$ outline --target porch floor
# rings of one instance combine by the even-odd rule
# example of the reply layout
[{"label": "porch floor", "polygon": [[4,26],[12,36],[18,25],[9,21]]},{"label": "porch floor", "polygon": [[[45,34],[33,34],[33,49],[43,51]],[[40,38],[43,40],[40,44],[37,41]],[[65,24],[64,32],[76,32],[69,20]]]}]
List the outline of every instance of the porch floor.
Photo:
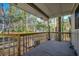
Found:
[{"label": "porch floor", "polygon": [[60,41],[56,41],[53,40],[49,41],[45,43],[41,44],[37,47],[33,49],[29,52],[26,54],[23,55],[25,56],[75,56],[74,51],[74,50],[68,47],[70,46],[69,42]]}]

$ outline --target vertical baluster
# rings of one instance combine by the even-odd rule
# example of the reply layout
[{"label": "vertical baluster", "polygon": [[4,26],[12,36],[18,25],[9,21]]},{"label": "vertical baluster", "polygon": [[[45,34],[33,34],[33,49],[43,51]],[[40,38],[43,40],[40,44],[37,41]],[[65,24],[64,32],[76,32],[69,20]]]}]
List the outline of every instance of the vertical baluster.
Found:
[{"label": "vertical baluster", "polygon": [[62,40],[62,33],[60,34],[61,36],[61,42]]},{"label": "vertical baluster", "polygon": [[65,42],[65,37],[63,32],[63,39]]},{"label": "vertical baluster", "polygon": [[66,40],[66,34],[64,32],[65,38],[65,42]]},{"label": "vertical baluster", "polygon": [[[47,32],[46,34],[46,42],[47,40]],[[52,36],[51,35],[51,37],[52,37]]]},{"label": "vertical baluster", "polygon": [[[31,47],[31,35],[29,35],[29,47]],[[30,48],[29,49],[30,51]]]},{"label": "vertical baluster", "polygon": [[42,37],[39,33],[37,36],[37,45],[36,45],[37,47],[40,43],[38,42],[40,41]]},{"label": "vertical baluster", "polygon": [[30,34],[28,37],[28,48],[30,51],[30,47],[29,49],[30,45]]},{"label": "vertical baluster", "polygon": [[68,35],[68,39],[70,42],[69,33]]},{"label": "vertical baluster", "polygon": [[[46,37],[46,34],[45,33],[43,34],[44,38],[42,40],[45,42],[47,40],[45,38]],[[45,41],[44,41],[45,40]]]},{"label": "vertical baluster", "polygon": [[67,34],[65,32],[65,41],[67,41]]},{"label": "vertical baluster", "polygon": [[36,35],[34,35],[34,45],[36,48]]},{"label": "vertical baluster", "polygon": [[[29,35],[29,47],[31,47],[31,35]],[[30,48],[29,49],[30,51]]]},{"label": "vertical baluster", "polygon": [[2,43],[3,43],[2,46],[3,44],[2,51],[3,57],[5,54],[4,55],[5,51],[4,53],[5,49],[4,51],[5,48],[5,40],[4,42],[5,38],[3,36]]},{"label": "vertical baluster", "polygon": [[62,40],[62,33],[60,34],[61,36],[61,42]]},{"label": "vertical baluster", "polygon": [[[18,49],[20,49],[18,45],[19,45],[18,38],[16,38],[16,41],[15,46],[16,44],[15,52],[16,54],[14,55],[19,55],[19,53]],[[19,40],[20,40],[20,39],[19,38]]]},{"label": "vertical baluster", "polygon": [[47,42],[47,33],[45,33],[45,38]]},{"label": "vertical baluster", "polygon": [[55,34],[55,37],[54,37],[56,41],[57,36],[57,33],[53,33]]},{"label": "vertical baluster", "polygon": [[38,39],[40,41],[38,45],[44,42],[42,41],[46,39],[44,39],[44,35],[43,32],[41,36],[41,34],[37,35],[40,37],[40,40]]},{"label": "vertical baluster", "polygon": [[27,35],[26,37],[26,53],[27,51]]},{"label": "vertical baluster", "polygon": [[46,33],[44,33],[44,37],[43,41],[45,39],[46,42]]},{"label": "vertical baluster", "polygon": [[32,35],[30,35],[30,44],[31,48],[30,49],[32,48]]},{"label": "vertical baluster", "polygon": [[66,38],[67,42],[69,39],[68,38],[68,34],[66,32]]},{"label": "vertical baluster", "polygon": [[62,32],[61,37],[62,35],[62,42],[64,39],[64,34]]},{"label": "vertical baluster", "polygon": [[66,42],[68,39],[68,35],[69,34],[65,33],[66,37]]},{"label": "vertical baluster", "polygon": [[62,41],[64,41],[64,33],[62,33]]},{"label": "vertical baluster", "polygon": [[16,46],[14,50],[15,51],[15,55],[19,54],[17,52],[17,42],[18,44],[17,38],[14,44]]},{"label": "vertical baluster", "polygon": [[47,40],[47,32],[46,34],[46,42]]},{"label": "vertical baluster", "polygon": [[64,41],[64,33],[62,33],[62,41]]},{"label": "vertical baluster", "polygon": [[58,31],[56,34],[56,40],[58,40]]},{"label": "vertical baluster", "polygon": [[61,40],[62,42],[62,37],[63,35],[62,34],[64,33],[61,33]]},{"label": "vertical baluster", "polygon": [[66,42],[68,39],[68,34],[66,32]]},{"label": "vertical baluster", "polygon": [[65,33],[65,42],[67,40],[67,36],[65,32],[64,35]]},{"label": "vertical baluster", "polygon": [[51,41],[52,39],[52,37],[55,37],[51,34],[53,33],[50,33]]},{"label": "vertical baluster", "polygon": [[28,41],[29,39],[27,34],[27,36],[27,52],[28,50]]},{"label": "vertical baluster", "polygon": [[45,37],[44,38],[46,42],[46,33],[44,35]]},{"label": "vertical baluster", "polygon": [[63,33],[61,34],[62,38],[61,38],[63,42],[64,38],[62,37],[64,37]]},{"label": "vertical baluster", "polygon": [[[72,40],[71,35],[71,33],[69,33],[69,39]],[[73,35],[73,34],[72,33],[72,35]]]},{"label": "vertical baluster", "polygon": [[29,34],[27,37],[27,51],[29,51],[29,47],[28,49],[29,45]]},{"label": "vertical baluster", "polygon": [[19,47],[20,51],[20,55],[22,55],[23,51],[23,37],[21,35],[20,40],[20,44],[19,42],[20,49]]},{"label": "vertical baluster", "polygon": [[65,34],[63,32],[63,36],[64,36],[63,38],[65,42],[65,35]]},{"label": "vertical baluster", "polygon": [[58,40],[58,32],[57,33],[56,31],[55,36],[56,34],[55,39]]},{"label": "vertical baluster", "polygon": [[26,52],[26,36],[24,36],[24,55]]},{"label": "vertical baluster", "polygon": [[67,33],[68,37],[67,39],[70,40],[69,37],[69,33],[68,35]]},{"label": "vertical baluster", "polygon": [[51,33],[51,35],[54,37],[51,39],[55,40],[55,33]]},{"label": "vertical baluster", "polygon": [[23,39],[23,54],[24,54],[25,42],[24,35],[22,41]]},{"label": "vertical baluster", "polygon": [[72,35],[68,33],[69,42],[71,39],[70,35]]},{"label": "vertical baluster", "polygon": [[69,42],[69,34],[67,32],[67,39]]},{"label": "vertical baluster", "polygon": [[61,35],[61,42],[62,40],[62,31],[60,35]]},{"label": "vertical baluster", "polygon": [[31,34],[31,44],[32,48],[31,49],[33,48],[33,44],[32,40],[33,38]]},{"label": "vertical baluster", "polygon": [[58,33],[53,33],[55,34],[54,39],[56,39],[56,34]]},{"label": "vertical baluster", "polygon": [[46,42],[46,33],[44,33],[44,37],[43,41],[45,39]]},{"label": "vertical baluster", "polygon": [[68,36],[67,40],[68,38],[68,42],[70,39],[69,38],[69,34],[67,34]]},{"label": "vertical baluster", "polygon": [[68,37],[70,42],[71,38],[70,35],[72,35],[68,33],[69,36]]},{"label": "vertical baluster", "polygon": [[55,34],[55,37],[54,37],[56,41],[57,37],[57,33],[53,33]]},{"label": "vertical baluster", "polygon": [[42,35],[40,33],[41,37],[41,40],[39,40],[39,44],[40,44],[45,41],[43,32]]},{"label": "vertical baluster", "polygon": [[10,40],[9,47],[10,45],[10,55],[13,55],[13,47],[14,49],[13,43],[14,41],[12,37]]},{"label": "vertical baluster", "polygon": [[14,54],[17,55],[18,55],[17,50],[18,41],[16,37],[16,39],[14,43],[15,47],[14,50]]},{"label": "vertical baluster", "polygon": [[62,34],[63,36],[62,40],[64,41],[65,40],[64,35],[64,33]]},{"label": "vertical baluster", "polygon": [[24,53],[26,53],[26,39],[24,35]]},{"label": "vertical baluster", "polygon": [[15,56],[15,50],[16,46],[15,44],[16,40],[17,39],[11,39],[14,41],[12,42],[13,44],[14,47],[15,46],[14,48],[13,46],[13,52],[13,56]]},{"label": "vertical baluster", "polygon": [[34,39],[32,39],[34,48],[35,48],[35,36],[34,34],[32,38]]},{"label": "vertical baluster", "polygon": [[68,34],[66,32],[66,41],[70,40],[68,38]]},{"label": "vertical baluster", "polygon": [[7,46],[8,50],[8,54],[10,57],[10,51],[11,45],[10,47],[11,40],[9,36],[8,41],[8,48]]},{"label": "vertical baluster", "polygon": [[32,45],[34,48],[33,43],[33,35],[31,36],[32,40],[31,38]]},{"label": "vertical baluster", "polygon": [[66,42],[67,40],[67,34],[65,32],[66,38]]},{"label": "vertical baluster", "polygon": [[[41,44],[41,43],[43,36],[44,38],[43,33],[39,34],[38,35],[38,45]],[[40,41],[39,39],[40,37]]]},{"label": "vertical baluster", "polygon": [[29,37],[29,48],[30,46],[29,50],[30,50],[32,45],[31,42],[31,34]]}]

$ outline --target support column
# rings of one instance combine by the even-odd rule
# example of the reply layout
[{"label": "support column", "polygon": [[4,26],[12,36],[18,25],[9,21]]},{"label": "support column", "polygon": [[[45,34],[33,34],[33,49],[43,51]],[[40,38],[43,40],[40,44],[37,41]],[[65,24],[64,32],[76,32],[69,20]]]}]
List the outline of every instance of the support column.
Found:
[{"label": "support column", "polygon": [[49,19],[48,21],[48,40],[52,40],[50,38],[50,30]]},{"label": "support column", "polygon": [[61,41],[61,17],[58,17],[58,41]]}]

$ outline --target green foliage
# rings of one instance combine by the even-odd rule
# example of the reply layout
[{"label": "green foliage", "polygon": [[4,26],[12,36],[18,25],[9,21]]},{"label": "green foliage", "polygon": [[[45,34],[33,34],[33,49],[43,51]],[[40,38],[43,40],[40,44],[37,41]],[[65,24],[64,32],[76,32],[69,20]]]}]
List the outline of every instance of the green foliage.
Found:
[{"label": "green foliage", "polygon": [[42,22],[37,21],[37,24],[34,26],[38,29],[36,30],[40,30],[45,31],[47,28],[46,24]]},{"label": "green foliage", "polygon": [[[44,23],[46,22],[41,20],[42,19],[37,19],[39,18],[35,16],[20,9],[16,7],[12,6],[11,7],[9,13],[10,15],[9,16],[10,20],[8,21],[6,19],[6,23],[9,23],[9,21],[12,23],[10,24],[14,24],[12,29],[10,30],[17,32],[28,32],[41,31],[48,31],[48,24]],[[56,27],[54,22],[56,20],[54,19],[51,20],[50,20],[49,19],[50,31],[53,32],[54,31]],[[65,30],[65,25],[67,24],[63,23],[61,25],[62,32],[63,31]],[[1,19],[0,21],[1,23]],[[54,20],[53,22],[52,20]]]}]

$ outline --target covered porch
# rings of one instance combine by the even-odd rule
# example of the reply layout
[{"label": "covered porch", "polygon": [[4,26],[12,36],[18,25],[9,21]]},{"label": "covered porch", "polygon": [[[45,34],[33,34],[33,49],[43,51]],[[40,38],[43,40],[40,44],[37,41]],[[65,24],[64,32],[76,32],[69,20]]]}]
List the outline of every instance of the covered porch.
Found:
[{"label": "covered porch", "polygon": [[[40,18],[45,21],[46,21],[46,23],[47,27],[44,29],[41,30],[43,31],[40,30],[36,32],[36,31],[35,27],[33,28],[33,26],[29,27],[32,28],[34,29],[35,32],[32,32],[34,30],[28,32],[24,31],[24,28],[25,30],[27,26],[26,24],[26,20],[23,21],[23,24],[21,20],[21,23],[25,26],[24,27],[20,26],[23,28],[16,27],[20,25],[20,22],[17,26],[17,23],[19,23],[14,20],[15,23],[13,25],[10,20],[11,19],[15,18],[14,17],[13,15],[11,16],[9,15],[11,15],[9,12],[9,14],[8,18],[7,18],[6,14],[0,17],[0,19],[3,19],[4,20],[3,24],[4,22],[3,27],[4,27],[0,34],[0,55],[7,56],[18,56],[16,55],[21,56],[76,56],[77,54],[74,48],[73,49],[72,40],[72,33],[71,31],[73,26],[70,25],[72,25],[71,22],[72,17],[70,16],[68,19],[69,22],[68,23],[63,21],[63,17],[61,16],[68,15],[72,15],[72,14],[75,10],[78,5],[79,4],[73,4],[75,3],[70,4],[66,4],[54,3],[55,4],[51,3],[45,3],[47,4],[41,3],[42,4],[38,3],[39,4],[33,3],[24,3],[23,4],[17,3],[14,4],[11,4],[9,5],[14,6],[21,9],[22,10],[24,10],[22,17],[24,18],[28,19],[28,17],[26,18],[25,16],[25,12],[29,12],[29,13],[34,15]],[[57,19],[56,24],[57,25],[53,25],[57,27],[55,29],[51,29],[50,22],[52,21],[48,21],[52,18],[55,18],[53,17],[58,17],[54,19]],[[68,30],[69,31],[64,31],[66,28],[63,30],[62,27],[63,29],[62,25],[62,22],[66,24],[68,24],[64,27],[69,27]],[[23,29],[23,31],[25,32],[21,32],[21,30],[15,30],[15,28],[14,27],[21,29]],[[7,23],[6,27],[5,25],[5,19],[8,19],[8,23]],[[2,15],[2,8],[0,11]],[[30,25],[32,22],[30,24],[30,20],[29,23],[29,24],[28,28]],[[13,27],[11,27],[15,24],[16,26]],[[14,12],[10,10],[10,12],[11,12],[14,13]],[[33,19],[30,18],[32,21]],[[15,9],[16,8],[12,9],[15,10]],[[17,15],[18,14],[14,15],[17,16]],[[46,30],[46,31],[43,30],[47,29]],[[23,18],[18,18],[21,19]],[[33,25],[35,24],[32,24],[32,26]],[[38,27],[39,29],[39,26]],[[18,31],[20,32],[17,32]]]}]

